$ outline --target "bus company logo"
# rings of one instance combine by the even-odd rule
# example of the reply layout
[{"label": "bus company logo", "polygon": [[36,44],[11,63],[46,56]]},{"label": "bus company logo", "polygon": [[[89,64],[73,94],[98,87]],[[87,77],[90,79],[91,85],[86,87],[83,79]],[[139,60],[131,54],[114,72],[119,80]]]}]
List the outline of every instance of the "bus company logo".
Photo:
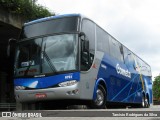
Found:
[{"label": "bus company logo", "polygon": [[131,78],[131,73],[129,71],[122,68],[121,68],[119,64],[118,65],[117,63],[116,68],[117,73],[126,77]]}]

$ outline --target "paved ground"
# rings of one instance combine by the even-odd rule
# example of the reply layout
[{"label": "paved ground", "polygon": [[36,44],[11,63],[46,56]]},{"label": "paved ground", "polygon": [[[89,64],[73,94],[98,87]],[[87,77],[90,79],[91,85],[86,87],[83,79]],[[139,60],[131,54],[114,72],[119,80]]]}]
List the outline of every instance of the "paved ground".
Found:
[{"label": "paved ground", "polygon": [[[1,117],[0,120],[82,120],[80,119],[87,120],[122,120],[160,120],[160,109],[160,105],[155,105],[157,106],[152,106],[149,108],[139,108],[115,109],[104,109],[98,110],[84,109],[61,110],[39,111],[26,111],[29,112],[37,112],[42,114],[42,118],[7,118]],[[44,115],[51,116],[56,116],[54,117],[43,117]],[[143,117],[135,117],[136,116],[140,116],[143,115]],[[144,116],[148,115],[150,117],[144,117]],[[127,117],[129,116],[135,116],[133,117]],[[112,116],[110,117],[105,117],[107,116]],[[157,114],[159,117],[156,117]],[[66,117],[66,116],[70,116],[71,117]],[[88,117],[83,117],[86,116]],[[78,116],[80,117],[77,117]],[[123,117],[124,116],[126,117]]]}]

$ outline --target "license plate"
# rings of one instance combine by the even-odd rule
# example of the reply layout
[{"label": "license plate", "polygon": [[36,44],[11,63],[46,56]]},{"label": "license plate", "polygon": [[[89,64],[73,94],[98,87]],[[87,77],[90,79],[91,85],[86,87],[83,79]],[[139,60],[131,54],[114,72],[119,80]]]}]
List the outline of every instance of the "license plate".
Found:
[{"label": "license plate", "polygon": [[44,98],[46,98],[48,96],[44,93],[39,93],[35,94],[35,97],[39,99]]}]

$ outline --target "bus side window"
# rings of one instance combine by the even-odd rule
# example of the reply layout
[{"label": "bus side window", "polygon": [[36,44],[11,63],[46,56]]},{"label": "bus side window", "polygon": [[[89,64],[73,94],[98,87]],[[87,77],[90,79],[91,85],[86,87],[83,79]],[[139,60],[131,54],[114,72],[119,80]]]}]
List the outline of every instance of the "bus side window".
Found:
[{"label": "bus side window", "polygon": [[124,62],[123,57],[123,49],[120,43],[110,36],[109,39],[110,48],[110,52],[111,56],[120,61],[120,62]]},{"label": "bus side window", "polygon": [[123,46],[124,59],[124,63],[125,63],[128,68],[129,66],[129,58],[128,49],[127,48]]},{"label": "bus side window", "polygon": [[123,46],[124,60],[124,62],[128,68],[129,69],[135,69],[136,65],[135,64],[134,55],[130,50]]},{"label": "bus side window", "polygon": [[136,69],[135,56],[129,49],[128,51],[128,55],[129,67],[130,69],[134,69],[135,70]]},{"label": "bus side window", "polygon": [[[82,32],[86,33],[85,34],[85,38],[88,42],[89,40],[89,50],[87,51],[81,51],[81,69],[82,71],[86,71],[90,69],[94,59],[95,53],[95,23],[94,23],[91,21],[87,19],[83,19],[82,26]],[[83,41],[82,39],[81,42],[81,46],[82,48]]]},{"label": "bus side window", "polygon": [[108,33],[103,30],[103,29],[98,26],[96,26],[96,30],[97,44],[97,51],[101,51],[102,52],[110,54],[109,53],[109,37]]}]

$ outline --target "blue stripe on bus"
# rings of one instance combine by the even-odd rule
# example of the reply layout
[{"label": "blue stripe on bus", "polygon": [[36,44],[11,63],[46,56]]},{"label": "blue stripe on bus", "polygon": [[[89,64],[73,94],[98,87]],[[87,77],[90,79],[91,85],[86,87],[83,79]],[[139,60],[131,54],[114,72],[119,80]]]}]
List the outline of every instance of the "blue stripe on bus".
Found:
[{"label": "blue stripe on bus", "polygon": [[138,75],[138,74],[134,76],[134,77],[124,88],[111,99],[112,102],[119,94],[125,90],[125,88],[127,88],[131,83]]},{"label": "blue stripe on bus", "polygon": [[[136,91],[138,91],[138,88],[140,81],[139,79],[137,86]],[[133,100],[133,102],[134,102],[136,98],[136,93]]]},{"label": "blue stripe on bus", "polygon": [[17,86],[22,86],[30,88],[36,88],[38,89],[50,87],[58,84],[62,82],[68,81],[71,80],[75,80],[79,81],[80,79],[80,72],[75,72],[73,73],[63,74],[46,77],[32,78],[18,78],[14,80],[14,85]]},{"label": "blue stripe on bus", "polygon": [[[131,88],[132,88],[133,84],[135,80],[134,78],[132,81]],[[130,89],[128,93],[128,97],[129,96],[132,89],[131,89]]]},{"label": "blue stripe on bus", "polygon": [[122,102],[126,101],[126,100],[137,93],[137,92],[142,90],[142,88],[139,89],[130,95],[126,97],[128,98],[125,98],[125,99],[120,102]]}]

